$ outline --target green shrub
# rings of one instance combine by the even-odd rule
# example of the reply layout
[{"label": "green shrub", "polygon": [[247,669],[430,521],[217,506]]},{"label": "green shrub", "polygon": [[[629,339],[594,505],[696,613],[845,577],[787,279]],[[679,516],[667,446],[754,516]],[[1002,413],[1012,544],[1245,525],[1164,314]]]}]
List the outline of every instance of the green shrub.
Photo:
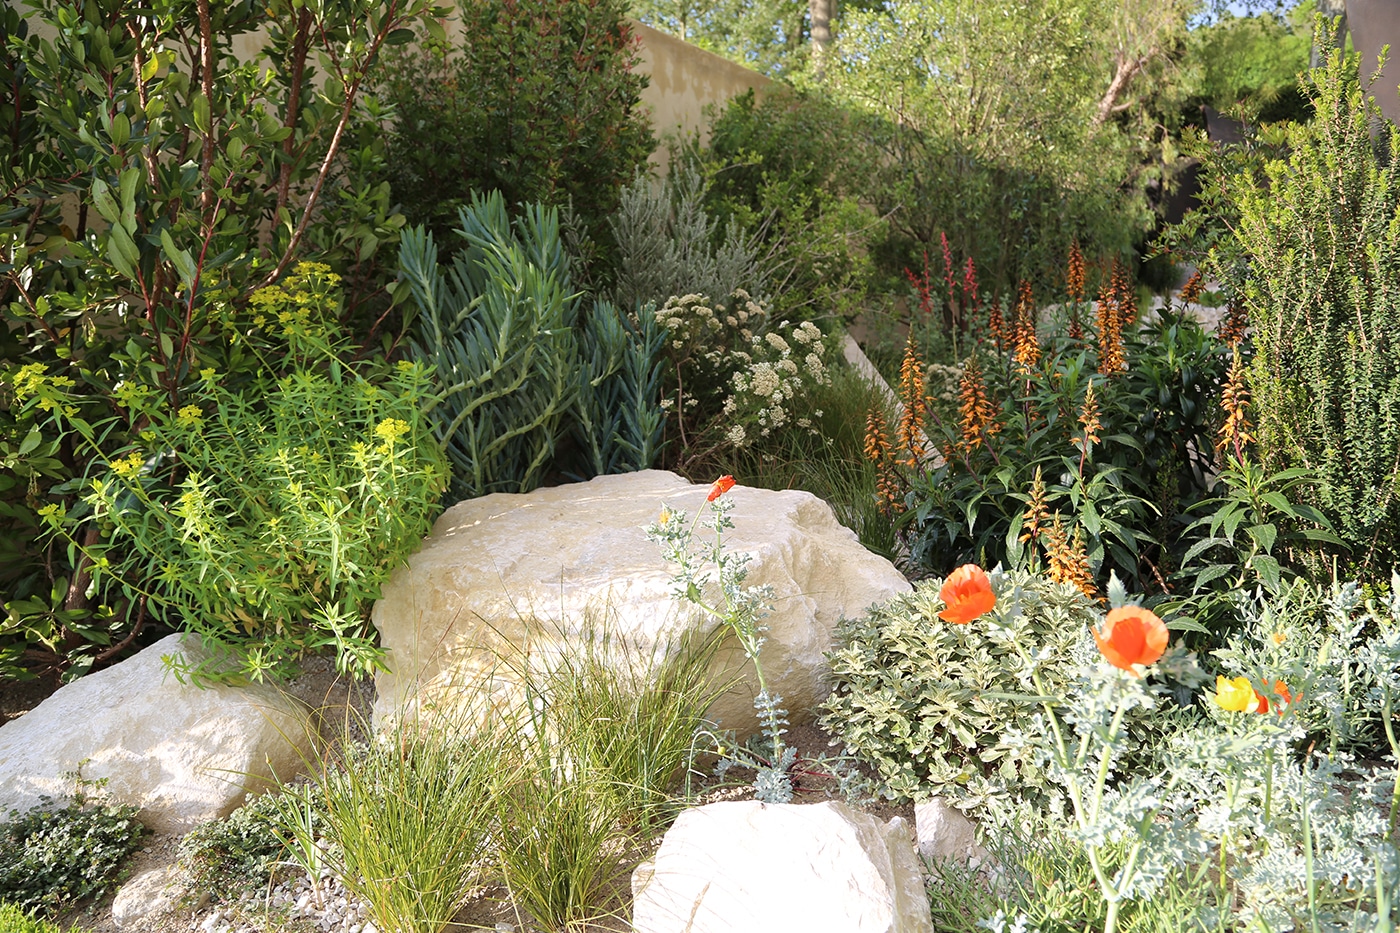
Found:
[{"label": "green shrub", "polygon": [[571,433],[579,454],[578,474],[586,477],[651,468],[662,453],[665,416],[660,403],[665,362],[663,352],[667,332],[656,319],[652,304],[639,309],[635,317],[624,313],[607,301],[596,301],[585,314],[580,336],[580,365],[576,380],[577,399]]},{"label": "green shrub", "polygon": [[16,905],[5,902],[0,902],[0,933],[63,933],[60,927],[23,910]]},{"label": "green shrub", "polygon": [[[285,824],[289,801],[280,801],[272,794],[261,794],[250,798],[227,818],[203,823],[182,837],[179,849],[180,864],[188,873],[191,890],[198,892],[210,892],[226,900],[230,891],[256,891],[264,889],[278,866],[293,864],[289,848],[296,836]],[[320,814],[313,811],[313,825],[320,827],[322,820]]]},{"label": "green shrub", "polygon": [[0,900],[28,911],[56,911],[105,893],[119,880],[123,861],[137,848],[146,828],[136,819],[137,807],[93,802],[81,796],[63,807],[49,800],[23,814],[12,809],[7,823],[0,824]]},{"label": "green shrub", "polygon": [[1400,392],[1400,130],[1382,119],[1379,106],[1360,89],[1357,58],[1334,53],[1325,67],[1313,70],[1306,85],[1317,115],[1310,123],[1289,128],[1287,157],[1268,162],[1262,176],[1242,175],[1235,184],[1240,214],[1236,235],[1251,265],[1244,291],[1256,350],[1251,375],[1259,454],[1267,470],[1307,467],[1320,475],[1315,502],[1349,546],[1343,557],[1363,579],[1380,579],[1400,561]]},{"label": "green shrub", "polygon": [[[95,450],[15,401],[17,373],[30,366],[70,389],[63,414],[98,424],[120,413],[117,388],[141,383],[165,395],[174,410],[207,366],[238,381],[254,376],[260,363],[226,327],[259,287],[277,282],[300,259],[312,257],[338,266],[361,288],[341,308],[345,318],[363,322],[371,305],[382,310],[382,284],[373,273],[377,256],[398,237],[388,189],[367,176],[376,152],[345,145],[366,74],[382,45],[408,26],[445,12],[421,0],[381,9],[379,4],[208,3],[208,41],[201,39],[200,20],[184,0],[35,0],[0,10],[0,73],[10,91],[0,122],[0,355],[0,599],[10,620],[0,638],[0,678],[60,670],[72,677],[121,653],[147,618],[143,602],[125,596],[111,578],[94,582],[87,553],[43,541],[38,509],[59,504],[77,516],[86,478],[98,474],[145,426],[112,422]],[[106,541],[106,528],[89,521],[76,534],[89,546]],[[360,335],[368,341],[378,327],[367,321]]]},{"label": "green shrub", "polygon": [[568,429],[567,416],[575,401],[579,363],[575,331],[581,301],[570,285],[569,262],[559,236],[558,211],[533,204],[513,223],[500,192],[493,192],[460,212],[460,219],[467,246],[456,254],[450,267],[441,264],[433,236],[419,228],[405,233],[399,263],[419,312],[410,345],[414,358],[436,376],[441,391],[430,413],[454,471],[449,493],[455,500],[496,492],[525,492],[537,487],[552,461],[559,440]]},{"label": "green shrub", "polygon": [[963,809],[986,808],[991,798],[1019,797],[1043,804],[1058,797],[1055,787],[1039,761],[1019,755],[1019,746],[1005,734],[1009,725],[1026,720],[1026,696],[1036,692],[1022,676],[1024,664],[1012,641],[1039,658],[1038,671],[1046,690],[1063,690],[1096,651],[1088,629],[1099,620],[1090,602],[1077,590],[1022,571],[991,575],[999,605],[1019,605],[1019,613],[1003,615],[1005,630],[981,624],[954,625],[939,620],[941,580],[920,582],[912,593],[898,596],[859,618],[841,621],[837,633],[838,646],[829,656],[836,687],[824,707],[822,723],[856,757],[873,765],[885,795],[895,800],[941,795]]},{"label": "green shrub", "polygon": [[[45,510],[48,522],[93,557],[95,576],[113,578],[130,600],[226,648],[208,663],[180,672],[210,678],[286,676],[302,656],[331,646],[339,670],[363,675],[378,665],[379,653],[366,614],[387,575],[417,547],[437,511],[447,471],[422,411],[429,384],[426,370],[409,362],[390,367],[342,363],[332,343],[336,278],[323,266],[303,264],[285,284],[256,292],[249,328],[274,330],[287,340],[287,375],[231,385],[209,367],[173,409],[168,397],[133,381],[116,394],[131,422],[144,425],[135,443],[102,462],[103,472],[92,479],[83,501],[110,531],[110,542],[77,541],[60,506]],[[72,428],[99,450],[101,427],[73,419]],[[43,394],[20,395],[26,405],[43,405]]]},{"label": "green shrub", "polygon": [[[1160,585],[1188,548],[1180,514],[1209,493],[1220,386],[1228,358],[1226,345],[1190,318],[1166,309],[1155,322],[1139,327],[1130,307],[1124,320],[1101,328],[1112,342],[1089,327],[1090,303],[1066,302],[1066,310],[1037,332],[1031,316],[1018,312],[1019,327],[988,328],[959,375],[957,423],[926,424],[930,440],[944,456],[943,463],[910,471],[908,452],[895,452],[905,463],[884,469],[908,479],[891,510],[906,510],[900,520],[914,560],[936,574],[969,561],[991,566],[1006,559],[1009,534],[1024,524],[1038,548],[1057,550],[1049,528],[1059,514],[1068,540],[1078,535],[1086,585],[1102,585],[1111,572],[1139,591]],[[1071,337],[1071,313],[1079,315],[1080,338]],[[1116,344],[1121,363],[1109,361],[1110,343]],[[1033,307],[1028,292],[1020,307]]]},{"label": "green shrub", "polygon": [[389,139],[390,182],[411,223],[424,224],[441,239],[475,192],[501,191],[508,206],[536,202],[557,208],[570,204],[594,239],[605,244],[609,238],[604,219],[617,208],[620,189],[646,161],[655,144],[639,100],[647,79],[637,72],[637,44],[621,0],[483,0],[458,6],[461,27],[455,46],[430,41],[389,55],[377,76],[378,91],[397,114]]},{"label": "green shrub", "polygon": [[776,316],[808,319],[856,316],[861,310],[873,272],[868,246],[884,237],[884,221],[858,204],[875,166],[859,115],[817,94],[777,90],[757,101],[752,90],[733,98],[710,119],[709,142],[697,157],[706,177],[705,205],[722,222],[733,218],[745,229],[758,231],[762,260],[772,285],[772,301]]}]

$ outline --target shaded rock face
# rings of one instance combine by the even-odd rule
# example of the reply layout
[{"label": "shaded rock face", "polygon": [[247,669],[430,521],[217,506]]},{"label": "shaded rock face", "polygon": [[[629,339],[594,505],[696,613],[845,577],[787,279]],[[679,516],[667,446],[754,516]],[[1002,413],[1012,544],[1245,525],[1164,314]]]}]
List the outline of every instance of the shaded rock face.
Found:
[{"label": "shaded rock face", "polygon": [[[528,494],[494,494],[456,504],[439,519],[419,552],[393,574],[373,612],[390,672],[377,676],[376,726],[381,726],[399,711],[449,702],[464,689],[490,682],[497,702],[510,702],[514,688],[502,662],[526,645],[537,663],[547,664],[601,618],[615,641],[621,638],[634,658],[665,651],[683,628],[711,630],[719,623],[673,598],[672,571],[643,529],[658,520],[663,505],[693,517],[705,508],[709,486],[694,485],[667,471],[602,476],[586,483],[537,490]],[[832,648],[835,623],[910,588],[890,562],[866,551],[823,501],[805,492],[736,488],[727,493],[735,503],[725,545],[752,555],[746,585],[771,585],[774,598],[761,658],[771,691],[781,696],[795,723],[803,721],[831,689],[824,653]],[[741,680],[710,709],[721,727],[746,735],[758,729],[751,702],[758,689],[751,667],[734,646],[719,655],[716,674]]]},{"label": "shaded rock face", "polygon": [[117,802],[139,806],[139,818],[156,832],[186,832],[201,822],[226,816],[239,806],[248,792],[265,789],[273,774],[290,780],[314,751],[303,705],[270,687],[213,685],[205,689],[180,683],[165,670],[161,655],[180,653],[193,661],[205,655],[198,637],[178,634],[166,638],[125,661],[64,686],[27,714],[0,727],[0,813],[37,806],[44,795],[61,801],[74,793],[76,771],[85,782],[105,781],[100,794]]},{"label": "shaded rock face", "polygon": [[907,823],[897,817],[888,824],[836,802],[807,805],[767,805],[754,801],[716,803],[683,812],[668,831],[654,860],[638,868],[633,878],[634,902],[633,927],[639,933],[742,933],[746,931],[793,930],[816,933],[932,933],[929,903]]}]

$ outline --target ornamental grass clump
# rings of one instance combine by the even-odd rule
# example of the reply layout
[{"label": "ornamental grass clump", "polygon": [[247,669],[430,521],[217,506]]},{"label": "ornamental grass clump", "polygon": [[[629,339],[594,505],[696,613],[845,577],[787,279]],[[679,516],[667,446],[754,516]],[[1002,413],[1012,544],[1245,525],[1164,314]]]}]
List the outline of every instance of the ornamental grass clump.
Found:
[{"label": "ornamental grass clump", "polygon": [[[499,826],[494,801],[508,736],[493,721],[475,722],[438,715],[431,721],[400,721],[365,744],[344,746],[340,753],[311,762],[314,784],[307,794],[285,788],[278,795],[284,825],[293,829],[296,853],[322,858],[351,893],[367,905],[376,928],[411,933],[440,933],[486,877],[489,848]],[[300,818],[308,802],[321,817],[319,822]]]}]

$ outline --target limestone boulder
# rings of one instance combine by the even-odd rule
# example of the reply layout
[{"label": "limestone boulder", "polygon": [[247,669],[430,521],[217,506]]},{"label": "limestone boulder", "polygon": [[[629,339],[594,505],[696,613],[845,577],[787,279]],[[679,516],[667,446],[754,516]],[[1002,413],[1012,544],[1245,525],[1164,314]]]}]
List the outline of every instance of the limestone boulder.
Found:
[{"label": "limestone boulder", "polygon": [[774,930],[800,930],[806,933],[932,933],[929,902],[908,826],[899,817],[887,824],[836,801],[810,805],[768,805],[755,801],[717,803],[684,811],[666,834],[654,859],[634,873],[634,929],[639,933],[741,933]]},{"label": "limestone boulder", "polygon": [[915,804],[915,819],[919,853],[926,862],[947,861],[967,863],[975,867],[988,863],[988,854],[977,841],[975,825],[962,812],[940,799],[932,798]]},{"label": "limestone boulder", "polygon": [[[683,629],[713,630],[718,621],[674,599],[673,571],[643,529],[658,520],[663,506],[694,516],[705,507],[709,486],[694,485],[671,472],[644,471],[519,494],[494,494],[456,504],[442,515],[420,550],[392,575],[373,611],[389,671],[377,676],[376,724],[425,704],[443,704],[488,680],[499,702],[510,698],[506,659],[525,647],[543,665],[603,622],[612,640],[626,645],[628,657],[650,658],[668,650]],[[770,690],[780,695],[794,722],[802,722],[829,691],[829,668],[822,654],[832,648],[835,624],[910,588],[890,562],[867,551],[822,500],[806,492],[735,487],[728,494],[735,504],[725,546],[750,555],[748,585],[769,585],[774,596],[761,660]],[[758,689],[751,668],[733,645],[716,660],[718,676],[742,679],[710,709],[712,718],[743,736],[757,730],[752,701]]]},{"label": "limestone boulder", "polygon": [[264,790],[273,774],[290,780],[314,750],[304,706],[268,686],[183,685],[166,671],[161,656],[180,653],[193,662],[207,655],[197,636],[171,635],[123,662],[64,686],[32,710],[0,728],[0,813],[37,806],[42,795],[62,801],[73,794],[75,773],[88,782],[105,782],[101,793],[115,801],[140,807],[139,818],[157,832],[186,832],[199,823],[229,815],[251,791]]},{"label": "limestone boulder", "polygon": [[190,915],[208,900],[207,892],[197,897],[189,890],[184,876],[177,865],[169,864],[145,870],[135,875],[124,883],[113,899],[111,909],[113,924],[119,929],[129,929],[141,926],[148,920],[177,914],[183,917]]}]

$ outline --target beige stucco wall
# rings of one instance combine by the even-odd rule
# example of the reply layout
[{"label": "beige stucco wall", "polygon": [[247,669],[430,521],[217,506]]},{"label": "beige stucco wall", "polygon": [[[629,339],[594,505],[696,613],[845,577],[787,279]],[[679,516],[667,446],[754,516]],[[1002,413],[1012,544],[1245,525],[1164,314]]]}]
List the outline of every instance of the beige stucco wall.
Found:
[{"label": "beige stucco wall", "polygon": [[[650,85],[642,92],[642,101],[649,108],[655,133],[660,137],[668,134],[702,132],[702,142],[706,141],[704,108],[712,104],[721,105],[731,98],[753,88],[760,97],[775,84],[768,77],[638,22],[632,24],[641,40],[640,71],[650,76]],[[664,165],[667,154],[664,145],[653,158],[654,163]]]}]

